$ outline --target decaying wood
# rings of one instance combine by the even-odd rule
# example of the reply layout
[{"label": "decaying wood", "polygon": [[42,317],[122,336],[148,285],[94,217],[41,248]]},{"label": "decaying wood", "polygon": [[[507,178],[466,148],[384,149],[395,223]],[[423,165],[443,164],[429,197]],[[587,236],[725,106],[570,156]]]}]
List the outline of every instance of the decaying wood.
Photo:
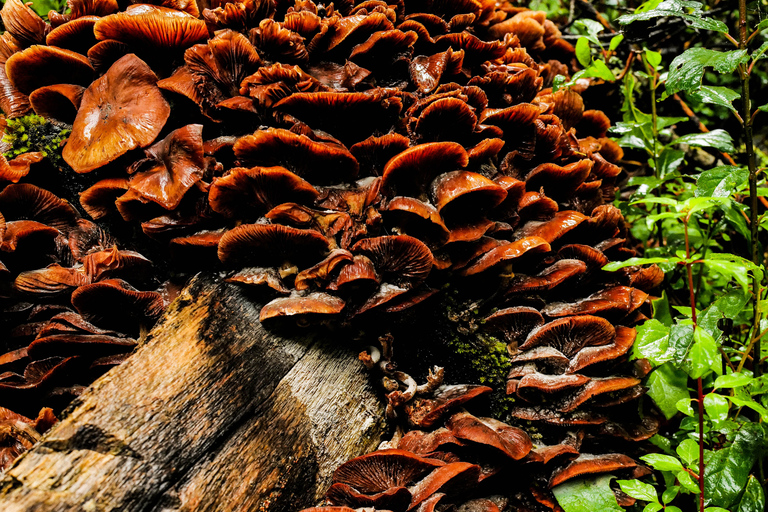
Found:
[{"label": "decaying wood", "polygon": [[263,329],[258,320],[260,306],[249,301],[237,287],[198,277],[188,286],[143,346],[125,363],[109,372],[73,404],[70,414],[47,435],[41,443],[21,457],[0,482],[0,510],[7,512],[49,511],[294,511],[318,501],[327,487],[331,473],[343,461],[376,448],[384,428],[382,406],[369,384],[368,376],[352,351],[327,335],[304,334],[294,337],[281,337]]}]

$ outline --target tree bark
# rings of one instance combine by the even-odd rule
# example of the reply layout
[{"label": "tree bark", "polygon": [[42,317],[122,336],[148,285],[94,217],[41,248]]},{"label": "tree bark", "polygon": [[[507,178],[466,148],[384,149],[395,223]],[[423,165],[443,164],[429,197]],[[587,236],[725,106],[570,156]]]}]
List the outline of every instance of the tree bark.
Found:
[{"label": "tree bark", "polygon": [[339,342],[310,332],[284,338],[264,330],[258,320],[260,305],[252,303],[237,286],[214,282],[212,277],[196,277],[175,302],[144,344],[123,364],[104,375],[73,404],[65,418],[51,430],[37,446],[22,456],[0,481],[0,509],[6,512],[90,511],[294,511],[317,502],[325,492],[334,469],[347,459],[376,449],[385,427],[382,403],[370,385],[368,375],[352,351]]}]

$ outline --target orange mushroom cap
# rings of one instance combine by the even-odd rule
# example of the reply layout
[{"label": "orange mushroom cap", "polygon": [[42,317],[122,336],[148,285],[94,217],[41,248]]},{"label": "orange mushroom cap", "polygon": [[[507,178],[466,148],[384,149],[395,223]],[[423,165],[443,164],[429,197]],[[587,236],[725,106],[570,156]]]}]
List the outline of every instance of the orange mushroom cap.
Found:
[{"label": "orange mushroom cap", "polygon": [[68,50],[51,46],[33,45],[22,51],[11,55],[6,62],[5,67],[7,75],[14,87],[24,94],[29,94],[41,87],[55,84],[68,83],[86,86],[93,80],[94,70],[87,58],[81,54]]},{"label": "orange mushroom cap", "polygon": [[196,18],[188,13],[174,9],[146,4],[129,5],[125,11],[103,17],[94,25],[94,32],[98,40],[114,39],[138,47],[150,48],[154,50],[172,50],[186,48],[208,37],[208,30],[204,21]]}]

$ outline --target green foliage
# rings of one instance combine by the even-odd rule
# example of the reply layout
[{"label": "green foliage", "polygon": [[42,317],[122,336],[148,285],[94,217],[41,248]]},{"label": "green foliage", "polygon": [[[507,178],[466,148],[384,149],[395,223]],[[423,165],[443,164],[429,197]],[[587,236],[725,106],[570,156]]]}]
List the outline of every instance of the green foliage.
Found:
[{"label": "green foliage", "polygon": [[53,123],[49,120],[35,114],[31,114],[20,118],[8,119],[5,133],[2,141],[11,145],[11,149],[4,154],[6,158],[11,159],[21,154],[32,151],[40,152],[55,165],[60,165],[62,161],[61,152],[63,143],[67,138],[71,130],[63,125]]},{"label": "green foliage", "polygon": [[614,494],[610,487],[610,482],[613,477],[609,475],[604,475],[593,479],[581,479],[571,480],[555,487],[552,490],[558,502],[565,512],[623,512],[623,508],[618,505]]}]

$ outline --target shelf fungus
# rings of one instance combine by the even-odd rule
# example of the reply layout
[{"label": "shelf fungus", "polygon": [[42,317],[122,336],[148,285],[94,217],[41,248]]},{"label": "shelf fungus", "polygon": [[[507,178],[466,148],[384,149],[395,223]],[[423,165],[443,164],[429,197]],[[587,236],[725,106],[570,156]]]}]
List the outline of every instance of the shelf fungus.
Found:
[{"label": "shelf fungus", "polygon": [[[412,376],[395,368],[390,341],[360,357],[379,374],[389,417],[403,435],[384,450],[344,463],[333,476],[328,512],[365,507],[396,512],[446,510],[557,510],[549,487],[581,475],[612,471],[636,474],[644,468],[631,458],[631,442],[650,437],[659,426],[640,398],[648,365],[628,359],[636,332],[664,275],[658,267],[629,267],[613,273],[602,270],[607,263],[635,255],[621,212],[610,204],[622,175],[622,148],[605,137],[611,121],[581,99],[588,82],[553,91],[554,77],[572,73],[574,50],[544,13],[490,0],[299,2],[218,0],[202,9],[187,1],[127,5],[110,0],[70,0],[66,14],[51,11],[46,22],[19,0],[7,0],[0,12],[6,31],[0,38],[0,125],[6,130],[33,110],[44,119],[45,152],[6,137],[0,162],[0,403],[1,428],[10,427],[0,451],[1,465],[36,441],[32,418],[49,406],[57,413],[100,374],[127,357],[164,310],[179,279],[192,272],[216,270],[232,285],[259,291],[263,323],[375,330],[445,305],[452,290],[473,304],[471,331],[499,340],[508,375],[493,387],[449,382],[441,368]],[[483,411],[480,396],[510,393],[507,424]],[[63,144],[45,131],[70,134]]]}]

